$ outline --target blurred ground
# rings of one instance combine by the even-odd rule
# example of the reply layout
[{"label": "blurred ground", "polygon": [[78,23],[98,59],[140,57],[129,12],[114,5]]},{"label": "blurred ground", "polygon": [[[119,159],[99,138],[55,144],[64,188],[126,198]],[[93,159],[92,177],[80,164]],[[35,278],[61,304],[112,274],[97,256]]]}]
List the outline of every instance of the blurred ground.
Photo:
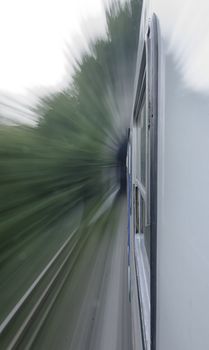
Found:
[{"label": "blurred ground", "polygon": [[[80,231],[75,234],[77,241],[72,242],[72,253],[63,268],[56,281],[52,283],[43,301],[41,297],[50,284],[65,256],[54,265],[52,273],[50,270],[38,288],[26,302],[19,312],[20,316],[8,326],[8,331],[2,333],[0,344],[5,349],[14,347],[18,349],[43,349],[100,350],[131,350],[131,339],[130,304],[128,298],[127,259],[127,230],[125,198],[119,200],[112,206],[94,223],[80,227]],[[18,289],[16,287],[15,279],[9,280],[13,298],[4,295],[5,305],[8,298],[13,302],[17,300]],[[41,299],[41,308],[37,307],[23,332],[21,328],[33,308]],[[27,276],[33,265],[33,260],[30,264],[23,264],[21,276]],[[53,249],[50,245],[45,245],[44,251],[46,258]],[[41,252],[37,246],[37,257],[34,261],[40,261]],[[33,278],[40,273],[40,264],[34,264],[37,270]],[[18,333],[21,333],[18,340],[13,341]],[[88,217],[89,223],[91,218],[92,213]],[[21,283],[25,286],[24,277]],[[79,216],[77,212],[77,226]],[[59,242],[56,247],[61,247]],[[65,254],[69,252],[68,248]]]}]

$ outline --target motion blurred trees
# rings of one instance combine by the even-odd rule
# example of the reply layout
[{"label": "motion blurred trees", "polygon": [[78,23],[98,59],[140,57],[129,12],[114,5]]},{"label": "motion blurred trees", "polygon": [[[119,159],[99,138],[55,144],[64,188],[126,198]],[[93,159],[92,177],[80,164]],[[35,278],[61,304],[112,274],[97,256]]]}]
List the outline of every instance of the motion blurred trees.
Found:
[{"label": "motion blurred trees", "polygon": [[[19,239],[24,240],[29,235],[41,233],[48,226],[59,220],[65,215],[79,202],[93,197],[100,198],[110,190],[110,185],[116,164],[116,152],[129,121],[128,116],[125,126],[120,119],[120,111],[125,109],[123,104],[128,95],[129,103],[132,104],[133,87],[141,6],[141,0],[131,0],[122,5],[119,1],[115,1],[106,9],[107,29],[107,36],[89,43],[90,51],[82,55],[75,68],[73,80],[65,90],[43,98],[38,109],[40,118],[36,127],[27,127],[22,125],[14,126],[0,125],[0,210],[1,214],[0,231],[0,243],[1,263],[8,257],[7,251],[16,245]],[[118,126],[121,122],[120,131]]]}]

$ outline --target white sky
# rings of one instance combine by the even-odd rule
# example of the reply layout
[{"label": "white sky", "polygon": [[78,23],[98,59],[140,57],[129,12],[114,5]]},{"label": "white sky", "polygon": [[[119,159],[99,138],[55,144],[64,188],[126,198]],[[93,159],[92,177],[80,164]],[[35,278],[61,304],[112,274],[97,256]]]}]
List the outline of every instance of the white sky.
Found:
[{"label": "white sky", "polygon": [[[104,33],[105,24],[104,9],[104,0],[0,0],[0,94],[11,94],[15,96],[27,96],[28,92],[34,89],[49,88],[53,89],[60,86],[67,76],[65,51],[67,42],[72,47],[74,52],[81,47],[84,41],[81,37],[83,32],[81,22],[85,21],[85,37],[87,33],[91,36],[95,33],[96,35]],[[68,68],[68,77],[69,75],[69,66]]]}]

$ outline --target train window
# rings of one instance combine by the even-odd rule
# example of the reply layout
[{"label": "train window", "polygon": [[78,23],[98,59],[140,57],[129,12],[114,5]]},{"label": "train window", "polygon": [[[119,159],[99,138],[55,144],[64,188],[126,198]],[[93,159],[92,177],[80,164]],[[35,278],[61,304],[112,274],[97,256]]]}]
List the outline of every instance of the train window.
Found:
[{"label": "train window", "polygon": [[135,123],[136,133],[135,131],[136,139],[136,149],[135,153],[137,158],[136,163],[136,210],[135,217],[136,227],[136,233],[139,233],[144,236],[145,246],[148,258],[149,260],[150,254],[150,238],[149,215],[149,192],[150,194],[149,185],[149,166],[150,162],[149,157],[149,131],[148,124],[147,107],[146,84],[146,75],[144,71],[143,78],[144,76],[143,82],[144,88],[140,90],[143,92],[143,96],[139,100],[141,101],[141,105],[138,104],[138,114],[136,117]]},{"label": "train window", "polygon": [[143,185],[146,186],[146,122],[145,101],[143,101],[143,105],[141,111],[141,116],[140,125],[141,123],[140,132],[140,172],[140,179]]},{"label": "train window", "polygon": [[135,232],[138,233],[140,232],[139,222],[140,224],[139,215],[139,207],[140,209],[139,202],[139,190],[137,186],[135,190],[136,192],[136,225]]},{"label": "train window", "polygon": [[145,233],[145,203],[143,198],[140,194],[140,233],[143,234]]}]

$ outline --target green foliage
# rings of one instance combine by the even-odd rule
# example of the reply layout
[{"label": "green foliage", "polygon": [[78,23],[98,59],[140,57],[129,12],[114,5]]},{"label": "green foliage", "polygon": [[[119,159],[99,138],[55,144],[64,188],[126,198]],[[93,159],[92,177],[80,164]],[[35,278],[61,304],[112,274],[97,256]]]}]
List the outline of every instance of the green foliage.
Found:
[{"label": "green foliage", "polygon": [[90,43],[90,53],[84,54],[76,66],[73,78],[73,83],[65,90],[43,98],[38,110],[40,117],[37,127],[13,126],[1,125],[0,134],[0,207],[1,216],[0,231],[0,250],[3,262],[8,256],[8,249],[13,252],[18,242],[26,240],[30,236],[39,234],[49,226],[61,219],[79,202],[86,202],[88,198],[99,198],[108,193],[116,165],[116,152],[122,135],[118,135],[117,125],[115,119],[114,110],[111,106],[112,100],[117,111],[116,97],[122,73],[121,67],[126,67],[126,72],[131,80],[127,86],[133,84],[137,46],[140,10],[141,2],[136,0],[132,0],[122,5],[117,0],[106,10],[107,26],[107,37]]}]

